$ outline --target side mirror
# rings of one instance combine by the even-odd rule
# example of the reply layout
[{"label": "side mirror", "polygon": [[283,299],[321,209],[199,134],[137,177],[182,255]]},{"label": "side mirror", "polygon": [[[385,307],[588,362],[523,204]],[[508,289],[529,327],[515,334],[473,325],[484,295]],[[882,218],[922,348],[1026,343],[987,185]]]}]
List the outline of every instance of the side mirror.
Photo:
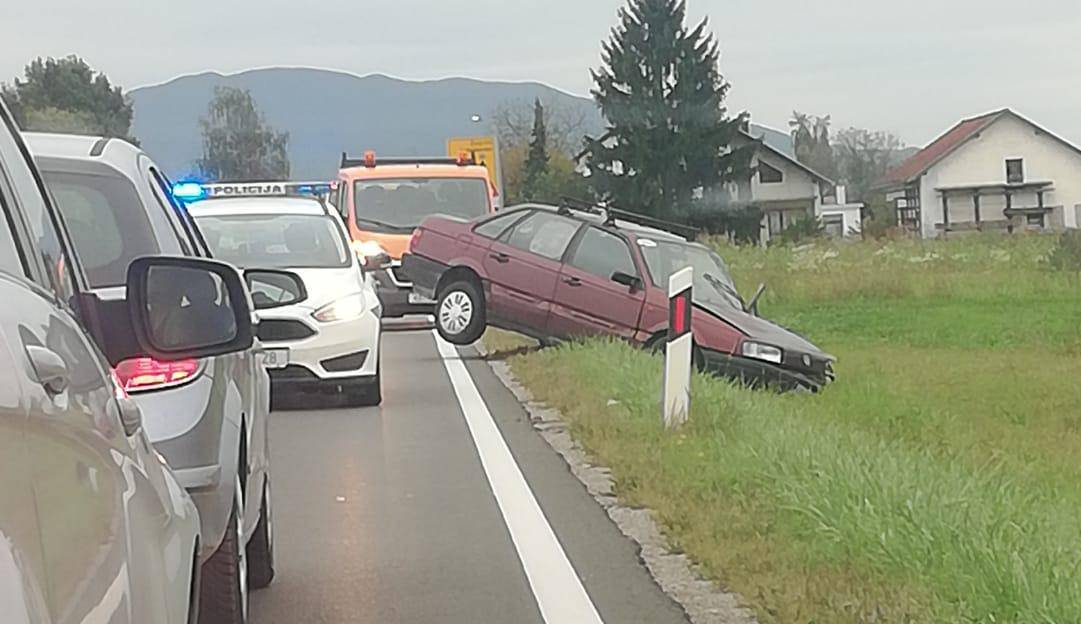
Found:
[{"label": "side mirror", "polygon": [[257,311],[277,308],[296,304],[304,301],[308,298],[308,294],[301,278],[293,272],[267,269],[249,269],[244,272],[245,280],[251,293],[254,307]]},{"label": "side mirror", "polygon": [[252,347],[253,341],[252,314],[246,287],[239,271],[230,264],[212,260],[184,257],[153,256],[138,258],[129,265],[127,280],[127,299],[134,332],[139,344],[150,356],[163,361],[191,358],[203,358],[243,351]]},{"label": "side mirror", "polygon": [[766,289],[766,284],[761,283],[751,301],[746,306],[746,311],[755,316],[759,316],[759,312],[758,308],[759,302]]},{"label": "side mirror", "polygon": [[616,272],[611,277],[612,281],[623,285],[629,288],[633,292],[637,291],[645,287],[641,278],[637,276],[622,272]]}]

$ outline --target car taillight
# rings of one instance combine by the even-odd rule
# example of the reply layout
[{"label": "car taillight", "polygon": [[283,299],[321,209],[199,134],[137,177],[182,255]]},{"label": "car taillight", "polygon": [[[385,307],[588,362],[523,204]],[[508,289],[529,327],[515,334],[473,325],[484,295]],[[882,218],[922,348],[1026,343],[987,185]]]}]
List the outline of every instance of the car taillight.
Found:
[{"label": "car taillight", "polygon": [[420,239],[422,234],[422,230],[418,227],[418,228],[414,230],[409,242],[408,249],[411,250],[415,248]]},{"label": "car taillight", "polygon": [[198,376],[201,366],[199,361],[195,359],[186,359],[168,362],[161,362],[148,357],[141,357],[125,360],[116,365],[115,372],[121,386],[126,392],[135,392],[160,389],[188,382]]}]

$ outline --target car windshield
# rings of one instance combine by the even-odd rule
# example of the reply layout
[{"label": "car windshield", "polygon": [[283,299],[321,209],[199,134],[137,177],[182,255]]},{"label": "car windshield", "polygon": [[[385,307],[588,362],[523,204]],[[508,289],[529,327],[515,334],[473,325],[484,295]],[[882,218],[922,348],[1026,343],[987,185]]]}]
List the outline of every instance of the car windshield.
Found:
[{"label": "car windshield", "polygon": [[467,219],[487,214],[489,210],[489,193],[486,181],[479,178],[415,178],[409,179],[361,180],[356,182],[354,189],[356,219],[363,228],[410,231],[419,225],[424,218],[436,214],[440,214]]},{"label": "car windshield", "polygon": [[743,310],[744,304],[724,262],[717,254],[705,248],[693,244],[663,241],[639,237],[638,242],[654,283],[657,287],[666,288],[671,275],[690,266],[694,272],[693,295],[695,301],[707,305],[719,305]]},{"label": "car windshield", "polygon": [[349,266],[351,261],[349,248],[339,227],[330,217],[311,215],[259,215],[202,216],[195,218],[214,256],[242,267],[283,268],[339,268]]},{"label": "car windshield", "polygon": [[120,175],[104,175],[44,170],[43,175],[53,194],[69,230],[75,249],[91,286],[97,288],[123,285],[126,281],[127,269],[132,259],[162,252],[143,205],[132,183]]}]

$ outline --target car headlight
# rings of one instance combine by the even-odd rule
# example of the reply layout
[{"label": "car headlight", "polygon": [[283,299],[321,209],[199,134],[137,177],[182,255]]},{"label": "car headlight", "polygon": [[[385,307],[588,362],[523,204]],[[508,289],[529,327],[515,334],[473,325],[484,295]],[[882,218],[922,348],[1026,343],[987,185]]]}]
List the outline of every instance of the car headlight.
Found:
[{"label": "car headlight", "polygon": [[364,314],[367,310],[365,298],[363,293],[356,293],[342,298],[327,305],[314,312],[312,315],[318,321],[326,323],[352,320],[357,318]]},{"label": "car headlight", "polygon": [[781,364],[783,357],[783,353],[781,349],[777,347],[754,342],[744,342],[742,346],[742,352],[743,356],[754,359],[770,362],[776,364]]}]

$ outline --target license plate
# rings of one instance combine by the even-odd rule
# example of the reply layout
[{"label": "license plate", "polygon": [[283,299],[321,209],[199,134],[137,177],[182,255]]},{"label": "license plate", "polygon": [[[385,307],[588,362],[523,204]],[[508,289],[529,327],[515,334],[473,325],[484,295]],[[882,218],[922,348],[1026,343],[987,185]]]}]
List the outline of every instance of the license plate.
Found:
[{"label": "license plate", "polygon": [[418,305],[433,304],[436,302],[423,296],[416,293],[410,292],[408,295],[408,303],[411,304]]},{"label": "license plate", "polygon": [[289,363],[289,349],[267,349],[264,354],[264,367],[271,369],[278,369],[285,368]]}]

